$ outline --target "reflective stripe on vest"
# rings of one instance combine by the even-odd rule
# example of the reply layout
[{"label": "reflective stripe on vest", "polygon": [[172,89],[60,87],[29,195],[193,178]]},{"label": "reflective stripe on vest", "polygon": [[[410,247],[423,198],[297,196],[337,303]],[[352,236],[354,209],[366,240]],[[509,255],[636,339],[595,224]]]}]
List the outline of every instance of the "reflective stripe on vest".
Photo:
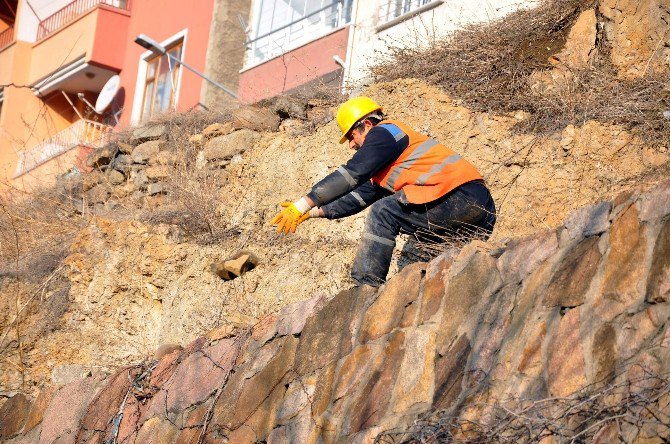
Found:
[{"label": "reflective stripe on vest", "polygon": [[379,124],[384,127],[398,140],[407,135],[409,139],[408,144],[403,153],[392,163],[376,174],[372,179],[377,184],[392,192],[398,192],[402,190],[408,202],[416,204],[427,203],[437,199],[463,184],[475,180],[481,180],[482,176],[467,160],[435,140],[414,131],[409,126],[397,121],[384,121]]},{"label": "reflective stripe on vest", "polygon": [[413,164],[429,150],[439,143],[433,139],[428,139],[414,150],[407,159],[396,165],[392,171],[387,182],[384,186],[388,191],[395,191],[395,185],[401,173],[405,170],[411,168]]}]

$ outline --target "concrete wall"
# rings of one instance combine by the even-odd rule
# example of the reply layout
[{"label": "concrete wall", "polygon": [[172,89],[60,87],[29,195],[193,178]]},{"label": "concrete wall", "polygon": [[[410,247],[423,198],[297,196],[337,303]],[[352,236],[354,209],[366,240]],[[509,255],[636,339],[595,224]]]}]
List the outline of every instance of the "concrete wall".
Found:
[{"label": "concrete wall", "polygon": [[[240,74],[244,59],[246,35],[238,17],[238,13],[248,23],[251,5],[251,0],[215,0],[214,15],[212,22],[206,58],[205,72],[215,80],[233,91],[237,92]],[[201,95],[203,104],[212,109],[222,108],[232,104],[234,100],[231,96],[208,82],[203,82]]]},{"label": "concrete wall", "polygon": [[389,48],[400,46],[405,47],[425,47],[457,30],[461,29],[467,24],[489,21],[503,16],[521,7],[528,7],[537,3],[532,0],[447,0],[437,6],[387,29],[377,30],[382,23],[379,18],[380,8],[389,0],[356,0],[353,6],[352,20],[355,24],[351,37],[351,48],[347,56],[348,67],[345,75],[347,83],[354,88],[368,77],[370,67],[379,62],[383,56],[389,52]]}]

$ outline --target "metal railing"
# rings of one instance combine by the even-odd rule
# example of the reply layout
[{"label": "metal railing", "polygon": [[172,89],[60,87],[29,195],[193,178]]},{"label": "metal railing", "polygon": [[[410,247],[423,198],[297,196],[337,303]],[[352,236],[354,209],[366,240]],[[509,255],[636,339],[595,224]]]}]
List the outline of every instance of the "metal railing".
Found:
[{"label": "metal railing", "polygon": [[129,9],[130,0],[75,0],[40,22],[38,27],[37,36],[37,41],[60,29],[75,20],[82,15],[92,9],[100,5],[105,5],[114,7],[125,10]]},{"label": "metal railing", "polygon": [[296,20],[277,27],[268,32],[256,36],[251,40],[247,41],[247,56],[245,65],[249,66],[257,64],[286,52],[342,26],[349,21],[352,2],[348,0],[337,0]]},{"label": "metal railing", "polygon": [[82,119],[56,134],[46,139],[30,149],[19,152],[19,159],[14,179],[33,170],[39,166],[60,155],[78,146],[87,146],[95,148],[100,147],[108,142],[112,127],[98,122]]},{"label": "metal railing", "polygon": [[11,27],[1,32],[0,33],[0,50],[1,50],[10,45],[14,40],[14,29],[15,28]]},{"label": "metal railing", "polygon": [[380,8],[378,18],[378,23],[381,24],[392,20],[403,15],[413,11],[430,3],[434,0],[387,0]]}]

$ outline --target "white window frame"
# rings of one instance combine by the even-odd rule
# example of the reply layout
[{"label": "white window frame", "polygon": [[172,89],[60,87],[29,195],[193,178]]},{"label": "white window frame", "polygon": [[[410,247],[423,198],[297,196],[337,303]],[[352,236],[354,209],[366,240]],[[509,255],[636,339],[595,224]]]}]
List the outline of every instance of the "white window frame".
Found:
[{"label": "white window frame", "polygon": [[[148,61],[154,58],[157,54],[149,49],[140,55],[135,88],[131,117],[130,121],[131,125],[138,125],[142,116],[142,108],[145,91],[144,90],[148,65]],[[187,44],[188,28],[187,28],[160,42],[160,45],[167,48],[180,41],[182,42],[181,60],[184,61],[185,57]],[[175,95],[174,104],[175,110],[178,105],[181,87],[183,73],[183,69],[180,68],[175,88]]]},{"label": "white window frame", "polygon": [[[309,33],[309,37],[295,41],[291,43],[291,38],[287,37],[287,42],[277,54],[271,52],[270,55],[264,58],[258,58],[254,57],[253,52],[257,46],[255,40],[259,34],[258,29],[261,18],[261,6],[264,0],[255,0],[253,6],[253,10],[250,22],[253,23],[252,28],[252,32],[250,36],[250,40],[255,42],[248,46],[245,55],[245,62],[241,72],[248,70],[256,66],[260,65],[302,46],[319,39],[343,28],[349,22],[343,19],[347,16],[342,8],[337,14],[341,14],[341,23],[333,27],[327,26],[323,22],[316,32]],[[335,3],[338,0],[326,0],[324,4]],[[291,26],[285,35],[290,36],[291,32]],[[275,2],[282,0],[274,0]],[[353,6],[354,0],[351,3]],[[266,31],[261,34],[266,34]]]}]

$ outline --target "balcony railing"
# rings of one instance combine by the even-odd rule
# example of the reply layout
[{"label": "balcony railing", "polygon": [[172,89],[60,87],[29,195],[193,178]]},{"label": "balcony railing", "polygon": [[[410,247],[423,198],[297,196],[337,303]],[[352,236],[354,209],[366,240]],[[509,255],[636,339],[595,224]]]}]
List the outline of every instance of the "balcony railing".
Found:
[{"label": "balcony railing", "polygon": [[14,178],[23,175],[54,158],[78,146],[87,146],[96,148],[102,146],[108,142],[112,127],[98,122],[83,119],[76,122],[72,125],[28,150],[19,152],[19,160]]},{"label": "balcony railing", "polygon": [[0,33],[0,50],[1,50],[10,45],[14,40],[14,29],[15,28],[11,27],[1,32]]},{"label": "balcony railing", "polygon": [[[263,33],[246,42],[247,50],[246,66],[254,65],[289,51],[342,26],[349,21],[352,1],[348,0],[336,0],[291,22],[275,27],[268,32]],[[262,16],[261,21],[266,19]],[[272,21],[272,16],[268,20]]]},{"label": "balcony railing", "polygon": [[384,23],[416,10],[428,4],[433,0],[388,0],[382,4],[379,10],[378,23]]},{"label": "balcony railing", "polygon": [[56,31],[75,20],[85,13],[99,5],[105,5],[115,7],[120,9],[129,10],[129,0],[75,0],[64,7],[52,15],[41,21],[38,27],[37,36],[37,41]]}]

